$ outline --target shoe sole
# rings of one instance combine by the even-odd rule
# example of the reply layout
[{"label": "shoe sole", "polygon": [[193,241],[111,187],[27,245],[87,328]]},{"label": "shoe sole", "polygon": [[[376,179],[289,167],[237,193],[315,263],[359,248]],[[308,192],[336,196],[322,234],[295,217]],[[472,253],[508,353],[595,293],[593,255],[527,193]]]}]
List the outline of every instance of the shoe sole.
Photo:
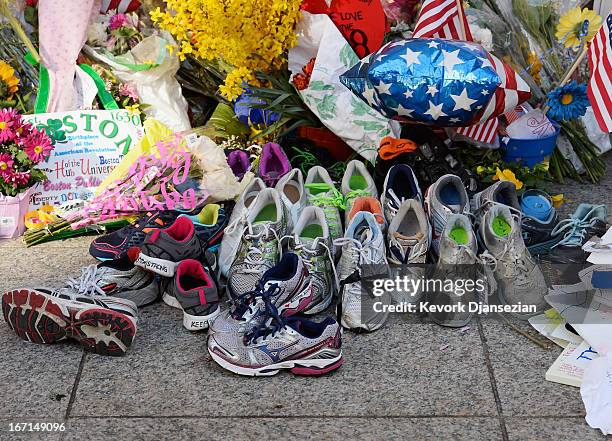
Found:
[{"label": "shoe sole", "polygon": [[209,351],[213,360],[223,368],[234,373],[245,376],[271,376],[275,375],[284,369],[289,370],[295,375],[310,376],[320,376],[338,369],[343,363],[343,358],[342,353],[334,359],[317,359],[289,360],[257,368],[253,368],[235,365],[229,362],[217,354],[213,351]]},{"label": "shoe sole", "polygon": [[139,267],[147,271],[152,272],[165,277],[170,277],[174,276],[177,267],[179,263],[162,259],[156,258],[146,255],[141,252],[138,257],[134,263],[134,265]]},{"label": "shoe sole", "polygon": [[35,343],[48,344],[68,339],[73,339],[79,342],[87,351],[102,355],[119,356],[123,355],[131,345],[136,333],[136,325],[132,319],[126,315],[110,309],[86,304],[72,302],[68,305],[60,299],[32,290],[14,290],[4,294],[2,298],[2,307],[4,319],[15,333],[24,340]]}]

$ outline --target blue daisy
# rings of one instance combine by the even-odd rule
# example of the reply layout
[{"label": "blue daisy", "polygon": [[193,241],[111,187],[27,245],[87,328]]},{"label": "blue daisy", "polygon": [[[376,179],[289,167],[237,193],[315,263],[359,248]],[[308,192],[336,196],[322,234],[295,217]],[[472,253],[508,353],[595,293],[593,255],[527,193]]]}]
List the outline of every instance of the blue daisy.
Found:
[{"label": "blue daisy", "polygon": [[547,115],[558,121],[563,121],[572,120],[584,115],[589,104],[585,84],[578,84],[574,81],[573,81],[552,91],[547,94],[547,100],[546,105],[550,107]]}]

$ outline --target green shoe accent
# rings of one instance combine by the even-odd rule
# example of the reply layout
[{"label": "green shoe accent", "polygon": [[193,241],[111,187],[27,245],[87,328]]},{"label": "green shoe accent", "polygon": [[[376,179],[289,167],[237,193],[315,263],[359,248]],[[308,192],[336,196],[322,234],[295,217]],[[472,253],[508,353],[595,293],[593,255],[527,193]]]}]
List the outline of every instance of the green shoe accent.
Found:
[{"label": "green shoe accent", "polygon": [[507,237],[511,233],[512,229],[510,224],[501,216],[498,216],[493,219],[492,228],[495,234],[500,237]]},{"label": "green shoe accent", "polygon": [[324,183],[309,183],[311,184],[306,184],[305,187],[311,191],[309,192],[313,195],[317,195],[321,193],[325,193],[331,190],[332,190],[333,187],[328,184]]},{"label": "green shoe accent", "polygon": [[323,230],[321,226],[316,224],[312,224],[305,227],[301,233],[301,237],[307,238],[310,239],[315,239],[318,237],[322,237],[323,235]]},{"label": "green shoe accent", "polygon": [[197,216],[197,221],[204,225],[215,225],[218,220],[220,205],[216,204],[207,204],[200,212]]},{"label": "green shoe accent", "polygon": [[468,234],[465,228],[464,228],[460,226],[456,226],[451,229],[451,230],[449,234],[450,238],[460,245],[467,245],[468,243]]},{"label": "green shoe accent", "polygon": [[367,187],[367,182],[365,178],[363,176],[359,175],[354,175],[350,177],[349,182],[349,187],[353,190],[365,190]]},{"label": "green shoe accent", "polygon": [[254,220],[254,224],[258,223],[267,222],[275,222],[277,219],[276,205],[272,203],[263,207]]}]

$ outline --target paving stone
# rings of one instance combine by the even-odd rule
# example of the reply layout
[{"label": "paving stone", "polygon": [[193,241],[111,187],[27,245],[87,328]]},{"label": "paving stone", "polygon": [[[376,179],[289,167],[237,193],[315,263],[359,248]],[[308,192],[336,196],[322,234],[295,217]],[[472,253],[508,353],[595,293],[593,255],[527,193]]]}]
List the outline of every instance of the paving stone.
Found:
[{"label": "paving stone", "polygon": [[[575,416],[585,414],[581,399],[579,389],[574,387],[546,381],[545,373],[561,352],[561,348],[555,347],[549,351],[542,349],[501,322],[490,320],[482,320],[483,328],[488,344],[498,390],[504,415],[514,416],[518,415],[527,416]],[[530,326],[523,322],[522,326]]]},{"label": "paving stone", "polygon": [[496,416],[496,411],[479,337],[476,328],[464,333],[431,325],[415,325],[399,320],[371,335],[344,333],[345,365],[332,374],[315,379],[294,376],[284,372],[272,378],[244,378],[223,370],[210,359],[205,348],[205,336],[187,332],[180,326],[180,313],[163,305],[143,309],[139,333],[133,347],[124,358],[117,359],[89,356],[85,364],[72,414],[78,416],[138,416],[171,415],[210,416],[324,415],[361,416],[465,415]]},{"label": "paving stone", "polygon": [[197,418],[187,418],[87,419],[70,419],[66,432],[65,441],[81,441],[85,433],[88,440],[127,439],[149,440],[204,439],[212,441],[267,439],[281,439],[320,440],[343,439],[376,440],[417,440],[421,441],[462,440],[496,441],[501,439],[500,427],[497,418],[303,418],[225,418],[221,419]]},{"label": "paving stone", "polygon": [[522,418],[506,418],[506,425],[509,437],[509,441],[548,441],[569,440],[592,441],[611,440],[612,436],[606,437],[598,430],[590,428],[583,418]]}]

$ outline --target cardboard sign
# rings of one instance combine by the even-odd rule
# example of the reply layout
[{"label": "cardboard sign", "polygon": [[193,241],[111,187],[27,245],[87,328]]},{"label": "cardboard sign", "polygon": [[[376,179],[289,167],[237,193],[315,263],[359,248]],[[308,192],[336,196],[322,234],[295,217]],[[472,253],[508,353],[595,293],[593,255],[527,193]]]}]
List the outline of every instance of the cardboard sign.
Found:
[{"label": "cardboard sign", "polygon": [[301,8],[313,14],[327,14],[349,43],[360,59],[379,49],[382,45],[387,27],[386,16],[380,0],[332,0],[328,5],[328,0],[306,0]]},{"label": "cardboard sign", "polygon": [[55,147],[47,162],[38,165],[47,173],[48,181],[37,186],[30,199],[30,210],[38,208],[45,204],[58,205],[77,199],[90,200],[93,196],[93,191],[119,162],[127,152],[143,135],[140,117],[120,108],[119,110],[88,110],[28,115],[23,118],[38,128],[46,131],[55,141]]}]

